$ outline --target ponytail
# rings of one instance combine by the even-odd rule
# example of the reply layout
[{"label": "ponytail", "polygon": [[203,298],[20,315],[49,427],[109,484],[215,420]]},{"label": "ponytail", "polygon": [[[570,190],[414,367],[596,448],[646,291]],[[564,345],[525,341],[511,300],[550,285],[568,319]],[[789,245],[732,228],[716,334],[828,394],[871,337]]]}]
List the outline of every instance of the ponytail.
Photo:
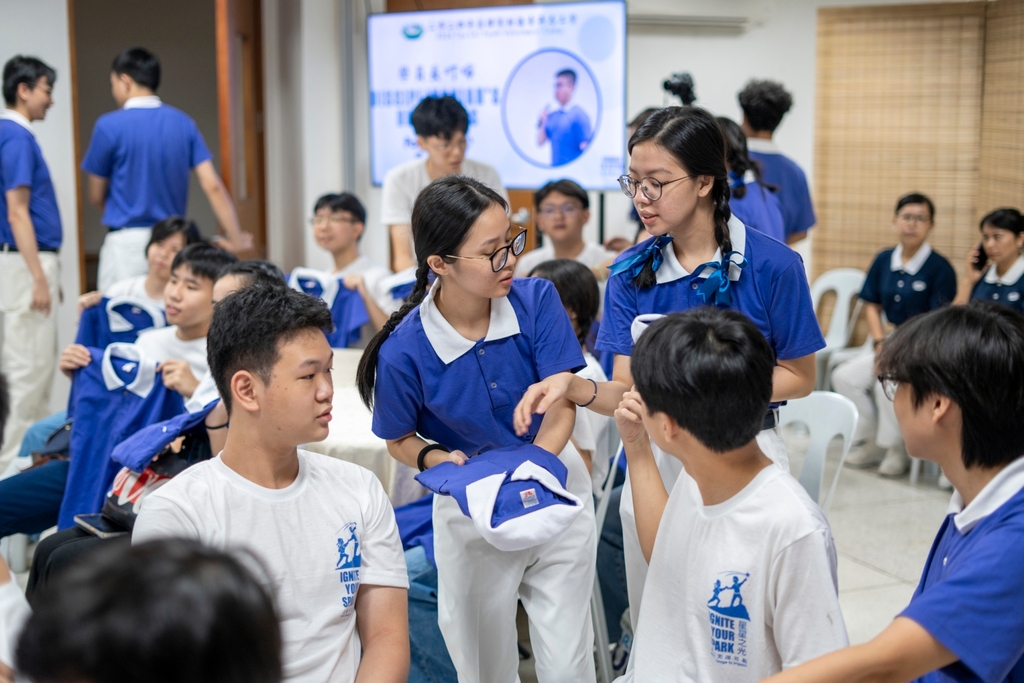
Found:
[{"label": "ponytail", "polygon": [[714,211],[715,233],[715,239],[721,252],[723,260],[733,250],[728,223],[732,215],[729,204],[730,190],[727,180],[716,178],[712,188],[712,195]]}]

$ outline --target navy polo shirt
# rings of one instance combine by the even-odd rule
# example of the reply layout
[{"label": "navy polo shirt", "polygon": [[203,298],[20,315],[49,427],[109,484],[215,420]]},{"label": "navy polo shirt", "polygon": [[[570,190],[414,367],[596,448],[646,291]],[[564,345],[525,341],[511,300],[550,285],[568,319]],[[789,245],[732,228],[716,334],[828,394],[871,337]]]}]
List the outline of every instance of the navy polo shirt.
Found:
[{"label": "navy polo shirt", "polygon": [[484,451],[532,442],[542,421],[534,418],[528,433],[521,438],[514,433],[512,413],[528,386],[558,372],[574,372],[586,366],[580,344],[554,287],[549,281],[538,278],[515,278],[508,296],[491,300],[491,319],[486,337],[475,342],[462,337],[441,315],[432,299],[444,280],[436,280],[422,303],[409,313],[380,348],[377,366],[372,431],[382,439],[397,439],[415,432],[450,449],[459,449],[471,456]]},{"label": "navy polo shirt", "polygon": [[7,110],[0,122],[0,197],[0,244],[16,245],[8,218],[7,192],[20,187],[28,187],[30,191],[29,210],[39,248],[55,250],[60,248],[62,241],[62,226],[51,176],[39,145],[26,120],[15,112]]},{"label": "navy polo shirt", "polygon": [[[810,355],[826,346],[815,314],[805,270],[800,256],[787,246],[755,230],[749,230],[734,216],[729,223],[730,235],[734,250],[742,253],[748,264],[742,269],[731,267],[730,279],[739,278],[731,283],[732,308],[748,316],[768,340],[777,360],[790,360]],[[684,311],[705,304],[698,292],[699,285],[711,272],[688,273],[679,265],[670,242],[663,248],[664,262],[656,273],[657,283],[646,289],[636,288],[627,272],[610,276],[607,285],[604,310],[596,345],[599,350],[629,356],[633,347],[631,328],[634,319],[641,314],[665,314]],[[650,239],[623,252],[617,260],[622,260],[647,247],[654,238]]]},{"label": "navy polo shirt", "polygon": [[972,292],[971,298],[995,302],[1013,309],[1024,314],[1024,269],[1024,256],[1021,256],[1001,278],[997,275],[995,265],[990,266],[984,277],[976,284]]},{"label": "navy polo shirt", "polygon": [[960,661],[917,679],[922,683],[982,682],[989,683],[1012,683],[1024,680],[1024,591],[1019,572],[1024,563],[1024,457],[1010,464],[991,481],[965,509],[958,493],[954,494],[950,511],[934,541],[918,586],[909,605],[900,615],[913,620],[958,657]]},{"label": "navy polo shirt", "polygon": [[928,253],[922,264],[917,264],[921,251],[910,262],[899,265],[899,255],[894,259],[895,248],[884,250],[877,255],[866,277],[859,297],[866,302],[880,305],[890,323],[899,325],[914,316],[950,304],[956,295],[957,283],[955,270],[947,259],[924,244],[921,249],[927,249]]},{"label": "navy polo shirt", "polygon": [[103,224],[113,229],[128,227],[147,227],[172,215],[186,215],[187,209],[190,170],[213,157],[195,123],[185,112],[160,102],[158,98],[131,98],[122,109],[104,114],[96,122],[89,148],[82,163],[82,170],[109,180],[109,190],[102,219]]},{"label": "navy polo shirt", "polygon": [[545,132],[551,144],[552,159],[551,166],[559,166],[571,162],[582,154],[581,144],[588,142],[591,136],[591,126],[589,118],[582,108],[574,106],[567,110],[558,110],[550,113],[546,119]]},{"label": "navy polo shirt", "polygon": [[806,232],[816,224],[816,218],[805,173],[796,163],[779,152],[772,141],[748,138],[749,157],[761,164],[761,178],[764,183],[779,187],[778,194],[782,206],[787,237],[792,234]]}]

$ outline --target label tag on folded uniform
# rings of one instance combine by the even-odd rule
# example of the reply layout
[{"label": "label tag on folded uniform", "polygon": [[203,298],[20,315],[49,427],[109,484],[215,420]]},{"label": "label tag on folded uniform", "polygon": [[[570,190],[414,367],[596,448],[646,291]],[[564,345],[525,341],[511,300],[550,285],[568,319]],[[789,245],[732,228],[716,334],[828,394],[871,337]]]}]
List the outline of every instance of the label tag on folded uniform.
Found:
[{"label": "label tag on folded uniform", "polygon": [[538,498],[535,489],[531,488],[520,492],[520,495],[524,508],[528,508],[533,507],[539,504]]}]

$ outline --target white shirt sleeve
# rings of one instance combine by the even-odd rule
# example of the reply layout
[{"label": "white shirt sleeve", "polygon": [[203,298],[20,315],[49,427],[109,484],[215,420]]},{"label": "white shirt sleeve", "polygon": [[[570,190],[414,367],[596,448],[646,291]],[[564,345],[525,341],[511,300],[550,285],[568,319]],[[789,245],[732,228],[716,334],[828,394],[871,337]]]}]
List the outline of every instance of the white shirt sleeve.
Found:
[{"label": "white shirt sleeve", "polygon": [[409,585],[405,560],[392,505],[377,477],[367,471],[368,496],[366,513],[364,518],[366,526],[362,541],[362,554],[360,582],[364,585],[390,586],[407,589]]},{"label": "white shirt sleeve", "polygon": [[577,408],[575,422],[571,437],[573,442],[578,449],[590,451],[592,458],[596,448],[596,435],[593,429],[593,423],[586,414],[588,411],[584,408]]},{"label": "white shirt sleeve", "polygon": [[134,525],[131,537],[131,545],[137,545],[148,541],[169,538],[183,538],[197,541],[201,541],[199,530],[179,505],[162,495],[157,495],[155,491],[144,499]]},{"label": "white shirt sleeve", "polygon": [[25,596],[12,575],[10,580],[0,586],[0,661],[14,669],[14,655],[19,637],[24,626],[31,614],[31,610]]},{"label": "white shirt sleeve", "polygon": [[385,176],[382,188],[381,209],[381,221],[384,226],[397,225],[411,225],[411,214],[417,192],[410,193],[410,189],[406,185],[412,174],[402,172],[405,168],[400,166]]},{"label": "white shirt sleeve", "polygon": [[801,538],[784,549],[778,556],[773,564],[767,597],[770,608],[766,611],[767,626],[772,630],[783,671],[815,658],[850,645],[838,600],[836,555],[833,540],[827,529],[819,529]]}]

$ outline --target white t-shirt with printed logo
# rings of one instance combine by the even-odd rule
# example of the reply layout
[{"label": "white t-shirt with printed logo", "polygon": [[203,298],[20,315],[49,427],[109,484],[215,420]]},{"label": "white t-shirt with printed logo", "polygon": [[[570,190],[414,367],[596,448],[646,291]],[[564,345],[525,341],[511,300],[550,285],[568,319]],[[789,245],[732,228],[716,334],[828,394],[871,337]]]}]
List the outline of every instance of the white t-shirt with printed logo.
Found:
[{"label": "white t-shirt with printed logo", "polygon": [[254,571],[273,588],[282,629],[286,681],[290,683],[354,682],[362,654],[356,623],[357,596],[360,584],[408,588],[406,567],[392,507],[378,479],[369,471],[351,463],[299,450],[299,475],[290,486],[277,490],[260,487],[230,469],[217,457],[190,467],[144,500],[132,534],[133,544],[160,538],[179,537],[193,539],[218,549],[246,549],[266,567]]},{"label": "white t-shirt with printed logo", "polygon": [[835,548],[828,524],[820,510],[793,477],[778,467],[767,466],[741,491],[723,504],[704,506],[696,482],[683,470],[672,490],[658,530],[646,580],[634,644],[625,680],[706,683],[751,683],[848,645],[848,639],[838,601]]}]

